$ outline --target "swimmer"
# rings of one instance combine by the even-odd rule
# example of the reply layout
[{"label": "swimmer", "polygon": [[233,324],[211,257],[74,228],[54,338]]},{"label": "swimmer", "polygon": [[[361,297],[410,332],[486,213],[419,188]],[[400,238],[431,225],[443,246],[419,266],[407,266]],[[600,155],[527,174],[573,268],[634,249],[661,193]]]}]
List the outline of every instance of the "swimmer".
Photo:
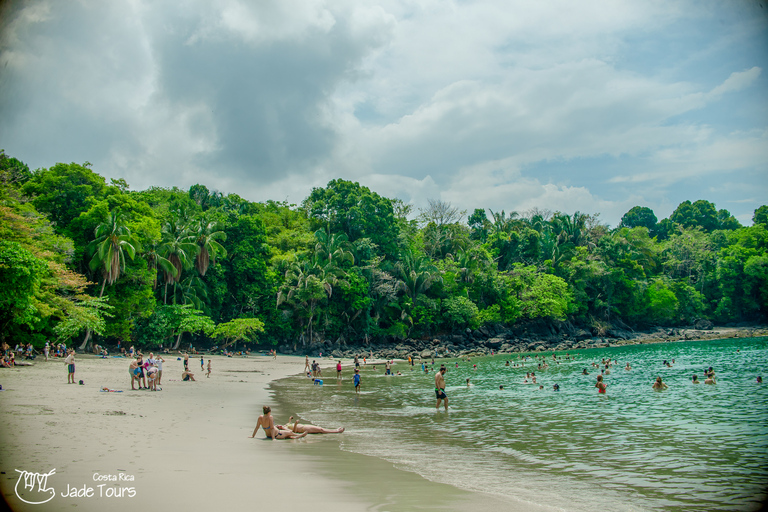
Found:
[{"label": "swimmer", "polygon": [[470,387],[471,386],[470,382],[470,378],[467,378],[466,381],[467,387]]},{"label": "swimmer", "polygon": [[757,376],[756,382],[759,384],[762,384],[763,382],[762,376]]},{"label": "swimmer", "polygon": [[629,361],[626,365],[625,370],[630,372],[631,368]]},{"label": "swimmer", "polygon": [[559,388],[559,384],[555,383],[553,386],[553,391],[559,391],[560,387]]},{"label": "swimmer", "polygon": [[595,387],[598,388],[598,392],[601,394],[605,394],[606,392],[607,384],[603,383],[603,378],[602,374],[597,376],[597,381]]},{"label": "swimmer", "polygon": [[665,390],[669,388],[668,387],[662,380],[661,376],[658,376],[656,380],[652,386],[652,389],[659,391]]},{"label": "swimmer", "polygon": [[707,384],[713,385],[716,384],[716,380],[714,376],[714,372],[711,374],[705,379],[704,383]]},{"label": "swimmer", "polygon": [[267,406],[263,406],[263,414],[258,417],[256,426],[250,438],[254,438],[260,426],[263,427],[266,435],[274,441],[276,439],[291,439],[300,438],[306,436],[306,432],[298,434],[290,430],[283,429],[283,430],[277,428],[274,423],[274,420],[271,414],[271,408]]},{"label": "swimmer", "polygon": [[295,421],[291,428],[291,422],[294,418],[292,415],[286,425],[276,425],[278,430],[289,430],[295,433],[302,434],[304,433],[309,434],[326,434],[343,433],[345,429],[342,427],[335,429],[327,429],[308,424],[301,424]]},{"label": "swimmer", "polygon": [[504,390],[504,386],[502,385],[500,385],[499,388],[500,390]]},{"label": "swimmer", "polygon": [[698,379],[697,375],[695,373],[692,377],[692,384],[699,384],[701,383]]},{"label": "swimmer", "polygon": [[583,375],[589,375],[589,371],[588,373],[587,368],[584,368],[582,374]]}]

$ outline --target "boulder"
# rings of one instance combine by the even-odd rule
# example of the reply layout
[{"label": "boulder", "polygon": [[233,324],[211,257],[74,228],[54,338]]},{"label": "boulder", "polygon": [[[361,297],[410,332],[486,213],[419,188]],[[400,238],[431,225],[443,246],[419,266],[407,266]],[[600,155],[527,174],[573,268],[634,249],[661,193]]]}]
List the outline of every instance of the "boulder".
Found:
[{"label": "boulder", "polygon": [[714,326],[714,325],[710,320],[704,319],[698,319],[694,324],[694,329],[699,330],[712,330]]},{"label": "boulder", "polygon": [[504,338],[497,337],[495,338],[491,338],[485,341],[484,345],[490,348],[497,349],[501,347],[504,343],[505,342]]},{"label": "boulder", "polygon": [[333,358],[340,359],[343,357],[341,350],[337,349],[335,350],[333,350],[332,355]]},{"label": "boulder", "polygon": [[433,354],[432,350],[423,350],[422,352],[421,350],[420,357],[423,359],[427,359],[431,358]]}]

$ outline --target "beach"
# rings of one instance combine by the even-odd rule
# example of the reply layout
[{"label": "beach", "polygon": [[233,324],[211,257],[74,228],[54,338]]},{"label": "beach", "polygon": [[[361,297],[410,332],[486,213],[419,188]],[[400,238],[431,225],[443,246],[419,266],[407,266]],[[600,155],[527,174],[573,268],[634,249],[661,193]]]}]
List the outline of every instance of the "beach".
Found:
[{"label": "beach", "polygon": [[[175,355],[165,357],[162,391],[131,390],[127,359],[77,355],[77,380],[84,380],[84,385],[66,385],[66,368],[61,360],[36,358],[34,366],[0,370],[0,491],[13,510],[99,510],[134,511],[136,506],[175,510],[250,510],[263,506],[341,512],[367,510],[480,510],[493,506],[500,510],[549,510],[553,509],[503,500],[427,480],[415,474],[398,470],[383,460],[339,450],[340,435],[315,435],[299,440],[267,441],[261,429],[253,439],[249,438],[263,405],[275,405],[268,387],[272,381],[303,372],[305,358],[288,356],[236,358],[204,356],[213,361],[210,379],[199,369],[199,356],[189,358],[197,382],[181,382],[182,363]],[[18,470],[43,475],[52,472],[40,490],[39,482],[26,492]],[[286,421],[291,412],[272,407],[277,422]],[[16,485],[24,498],[32,503],[51,499],[43,504],[26,504],[17,497]],[[326,359],[327,375],[336,374]],[[100,392],[103,387],[123,392]],[[351,374],[348,360],[344,372]]]}]

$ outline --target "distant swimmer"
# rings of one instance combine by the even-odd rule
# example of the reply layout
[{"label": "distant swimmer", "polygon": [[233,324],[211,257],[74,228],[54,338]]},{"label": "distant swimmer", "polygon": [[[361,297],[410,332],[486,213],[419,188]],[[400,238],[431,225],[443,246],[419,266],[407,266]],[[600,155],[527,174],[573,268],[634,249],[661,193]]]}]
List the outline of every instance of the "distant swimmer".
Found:
[{"label": "distant swimmer", "polygon": [[626,372],[627,371],[630,371],[631,369],[630,363],[628,362],[625,367]]},{"label": "distant swimmer", "polygon": [[762,376],[757,376],[756,382],[759,384],[762,384],[763,382]]},{"label": "distant swimmer", "polygon": [[588,373],[587,368],[584,368],[582,374],[583,375],[589,375],[589,371]]},{"label": "distant swimmer", "polygon": [[595,387],[598,388],[598,392],[601,394],[605,394],[606,392],[607,384],[603,383],[603,378],[602,374],[597,376],[597,381]]},{"label": "distant swimmer", "polygon": [[697,376],[695,373],[692,377],[692,384],[699,384],[702,382],[700,381],[699,381]]},{"label": "distant swimmer", "polygon": [[435,381],[436,405],[436,410],[439,410],[440,405],[443,400],[446,412],[448,409],[448,399],[445,390],[446,385],[445,383],[444,376],[447,371],[446,366],[441,366],[440,370],[436,373],[435,377]]},{"label": "distant swimmer", "polygon": [[292,415],[286,425],[276,425],[278,431],[289,430],[295,433],[300,434],[304,433],[309,434],[328,434],[343,433],[345,429],[342,427],[335,429],[328,429],[308,424],[301,424],[295,421],[291,427],[291,422],[294,418]]},{"label": "distant swimmer", "polygon": [[559,384],[555,383],[553,386],[553,391],[559,391],[560,387]]},{"label": "distant swimmer", "polygon": [[716,380],[713,372],[710,377],[709,375],[705,380],[704,383],[707,384],[713,385],[716,384]]},{"label": "distant swimmer", "polygon": [[267,406],[263,406],[263,414],[258,417],[256,426],[250,438],[254,438],[259,428],[262,427],[267,437],[273,440],[278,439],[291,439],[300,438],[306,436],[308,432],[298,433],[285,429],[280,429],[274,424],[274,420],[271,414],[271,408]]},{"label": "distant swimmer", "polygon": [[662,381],[662,377],[658,376],[656,380],[652,386],[652,389],[659,391],[668,389],[668,388],[667,384]]}]

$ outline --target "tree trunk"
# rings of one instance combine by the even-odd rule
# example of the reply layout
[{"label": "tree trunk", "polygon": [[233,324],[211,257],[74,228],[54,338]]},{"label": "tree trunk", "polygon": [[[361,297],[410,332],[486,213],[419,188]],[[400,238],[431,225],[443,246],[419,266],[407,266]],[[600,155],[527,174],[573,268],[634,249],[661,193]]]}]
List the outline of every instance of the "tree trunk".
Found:
[{"label": "tree trunk", "polygon": [[[91,330],[89,328],[86,333],[85,338],[79,348],[80,351],[85,350],[91,334]],[[100,300],[101,299],[103,295],[106,282],[106,279],[104,279],[102,285],[99,296]]]},{"label": "tree trunk", "polygon": [[172,350],[176,350],[179,348],[180,342],[183,334],[183,330],[178,336],[174,345],[172,348]]}]

